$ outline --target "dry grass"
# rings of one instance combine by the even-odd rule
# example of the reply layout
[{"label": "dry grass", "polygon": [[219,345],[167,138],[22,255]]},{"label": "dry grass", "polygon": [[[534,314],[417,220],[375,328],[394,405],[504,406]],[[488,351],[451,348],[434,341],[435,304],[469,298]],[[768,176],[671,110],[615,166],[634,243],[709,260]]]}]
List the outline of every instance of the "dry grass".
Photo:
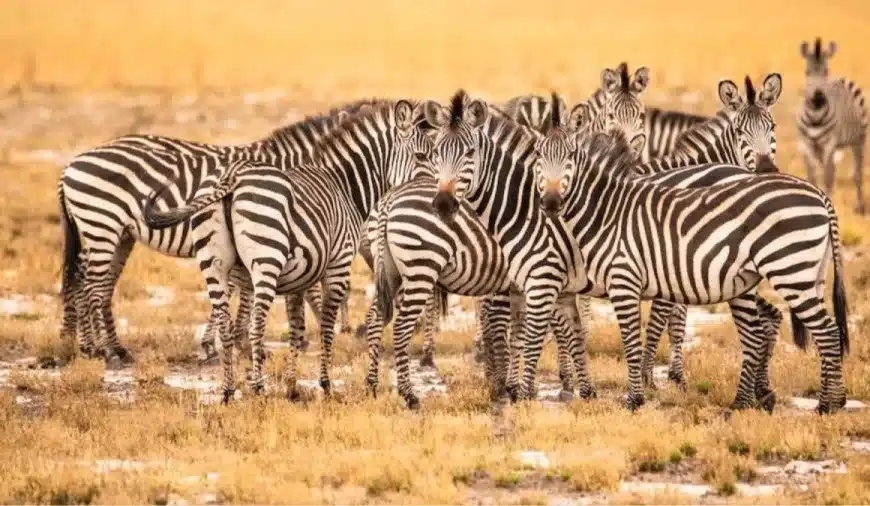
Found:
[{"label": "dry grass", "polygon": [[[0,319],[2,356],[56,355],[60,309],[56,298],[61,242],[54,189],[60,169],[57,163],[25,160],[18,155],[37,149],[77,150],[133,128],[144,113],[148,130],[204,140],[254,139],[293,115],[366,95],[447,97],[458,85],[493,99],[554,88],[576,101],[595,89],[600,69],[623,60],[652,69],[647,104],[713,113],[715,82],[778,71],[786,80],[782,103],[777,106],[780,168],[803,175],[794,143],[794,121],[803,72],[797,44],[819,34],[841,43],[833,69],[870,86],[870,69],[861,63],[870,21],[870,4],[856,0],[827,3],[822,10],[807,0],[705,6],[696,2],[580,4],[562,0],[534,6],[517,2],[307,2],[247,1],[242,9],[229,1],[120,3],[106,1],[7,0],[0,5],[0,86],[17,88],[0,99],[0,172],[9,183],[0,188],[0,298],[19,292],[35,299],[30,313]],[[209,490],[224,502],[288,503],[457,503],[489,496],[500,502],[544,504],[548,493],[575,495],[608,492],[614,502],[686,503],[693,499],[671,494],[643,498],[617,492],[621,480],[638,475],[650,480],[679,479],[707,483],[726,496],[737,481],[756,480],[758,466],[794,458],[847,458],[849,474],[819,480],[806,491],[788,489],[774,497],[736,499],[745,502],[857,503],[870,501],[870,461],[839,446],[845,438],[870,438],[867,414],[846,413],[823,419],[782,408],[774,415],[741,412],[726,422],[720,414],[735,389],[739,350],[731,326],[706,327],[700,347],[688,354],[689,391],[683,395],[669,387],[650,395],[651,405],[631,417],[618,405],[627,380],[615,324],[597,326],[591,366],[601,399],[552,410],[536,404],[491,413],[470,360],[447,360],[470,353],[469,333],[447,332],[437,342],[442,374],[449,383],[450,399],[425,399],[421,413],[408,413],[391,393],[372,401],[363,395],[364,346],[346,335],[339,340],[336,366],[351,365],[344,398],[294,407],[277,395],[221,407],[199,406],[194,395],[163,387],[160,379],[170,367],[189,367],[195,352],[192,327],[205,321],[209,305],[197,295],[203,285],[196,268],[137,248],[127,268],[116,298],[116,313],[130,328],[123,338],[137,356],[138,402],[122,406],[101,396],[101,365],[77,361],[57,381],[12,375],[20,391],[0,390],[0,502],[163,503]],[[772,365],[773,385],[784,407],[786,396],[818,390],[818,358],[790,351],[787,324]],[[850,397],[870,400],[870,321],[857,324],[845,372]],[[846,240],[859,253],[870,234],[867,220],[852,215],[854,192],[843,167],[835,198]],[[852,314],[870,316],[870,260],[862,256],[846,264]],[[351,309],[354,324],[363,319],[366,268],[356,264]],[[256,105],[243,105],[237,91],[276,87],[288,95]],[[552,464],[548,470],[528,470],[517,460],[516,453],[529,448],[546,452]],[[140,469],[97,472],[90,468],[100,459],[131,459],[149,463]],[[146,304],[150,284],[174,287],[174,304],[155,308]],[[284,330],[283,306],[276,304],[268,331],[274,337]],[[548,348],[540,370],[551,381],[556,371],[554,351]],[[40,407],[23,409],[14,402],[18,392],[41,398]],[[317,358],[306,357],[301,371],[314,374]],[[285,359],[279,352],[269,366],[274,376]]]}]

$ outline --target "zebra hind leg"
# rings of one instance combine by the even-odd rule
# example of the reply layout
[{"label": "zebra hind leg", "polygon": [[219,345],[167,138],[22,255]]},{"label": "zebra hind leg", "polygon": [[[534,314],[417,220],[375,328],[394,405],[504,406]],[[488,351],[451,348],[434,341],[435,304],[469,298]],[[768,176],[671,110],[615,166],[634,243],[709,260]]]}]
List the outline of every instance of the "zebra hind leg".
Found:
[{"label": "zebra hind leg", "polygon": [[865,206],[863,187],[863,169],[864,161],[865,139],[861,138],[853,147],[852,150],[853,154],[854,170],[853,180],[857,190],[855,212],[859,215],[864,215],[866,211]]},{"label": "zebra hind leg", "polygon": [[757,297],[757,304],[759,317],[765,338],[764,352],[756,374],[755,394],[760,408],[772,413],[776,403],[776,397],[770,386],[769,369],[775,345],[779,335],[782,313],[773,305],[761,297]]},{"label": "zebra hind leg", "polygon": [[439,333],[441,316],[443,311],[441,296],[441,289],[436,287],[432,297],[427,304],[425,312],[423,352],[420,361],[420,367],[435,368],[434,356],[435,340],[435,335]]},{"label": "zebra hind leg", "polygon": [[687,387],[685,376],[685,366],[683,350],[683,344],[685,340],[687,313],[687,306],[683,305],[675,305],[671,314],[668,323],[668,329],[670,341],[669,354],[668,380],[675,384],[679,390],[685,391]]},{"label": "zebra hind leg", "polygon": [[405,401],[408,408],[416,411],[420,406],[419,398],[414,394],[410,376],[409,354],[408,350],[416,323],[419,319],[434,291],[434,283],[428,286],[422,286],[422,282],[412,282],[404,279],[401,301],[397,315],[394,322],[394,339],[395,361],[398,391]]},{"label": "zebra hind leg", "polygon": [[591,301],[589,297],[583,296],[575,296],[571,302],[563,306],[563,310],[566,310],[569,320],[572,324],[572,340],[576,343],[571,350],[578,384],[578,391],[580,399],[593,399],[597,397],[597,392],[591,378],[589,367],[588,340],[590,333],[589,323],[591,319]]},{"label": "zebra hind leg", "polygon": [[574,396],[575,374],[574,365],[571,358],[576,354],[577,342],[576,337],[573,332],[572,323],[560,307],[554,313],[553,320],[551,324],[551,329],[554,335],[557,346],[559,375],[561,390],[559,394],[559,400],[566,402],[572,400]]},{"label": "zebra hind leg", "polygon": [[483,364],[492,402],[499,401],[507,396],[506,384],[509,366],[508,361],[508,335],[511,322],[511,298],[509,293],[490,295],[486,297],[487,312],[477,314],[484,315],[479,322],[481,356],[479,361]]},{"label": "zebra hind leg", "polygon": [[115,318],[113,313],[112,304],[116,288],[123,270],[135,245],[135,239],[128,233],[126,232],[121,235],[121,239],[115,251],[114,255],[108,283],[106,287],[108,292],[103,299],[104,306],[103,313],[109,343],[116,358],[120,363],[120,367],[128,367],[134,363],[134,359],[127,348],[123,347],[120,342],[115,325]]},{"label": "zebra hind leg", "polygon": [[346,298],[350,280],[349,265],[334,272],[327,272],[323,285],[323,302],[320,314],[322,346],[320,369],[320,385],[326,395],[331,394],[331,384],[329,376],[329,368],[332,361],[333,345],[335,330],[335,321],[339,307]]},{"label": "zebra hind leg", "polygon": [[541,355],[544,339],[549,329],[556,305],[557,293],[540,290],[526,290],[525,317],[522,323],[522,330],[524,342],[523,359],[523,381],[519,397],[527,401],[536,398],[536,379],[538,362]]},{"label": "zebra hind leg", "polygon": [[276,295],[277,279],[280,272],[279,264],[268,262],[255,262],[251,275],[251,279],[253,286],[253,302],[250,313],[250,323],[248,334],[252,352],[252,368],[249,383],[251,391],[255,394],[262,394],[265,390],[265,376],[264,372],[266,356],[264,342],[264,332],[269,311]]},{"label": "zebra hind leg", "polygon": [[629,390],[626,400],[626,406],[631,412],[643,406],[645,402],[641,370],[643,350],[640,335],[641,314],[640,307],[640,284],[632,278],[620,278],[613,278],[613,284],[619,288],[611,289],[608,295],[612,303],[619,325],[624,351],[625,359],[628,369]]},{"label": "zebra hind leg", "polygon": [[757,372],[764,362],[767,350],[767,340],[764,334],[758,314],[758,309],[755,293],[751,292],[729,301],[729,305],[743,350],[743,355],[737,393],[734,400],[730,406],[730,410],[739,410],[757,406],[756,391],[756,382]]},{"label": "zebra hind leg", "polygon": [[284,372],[284,376],[283,380],[286,386],[288,400],[295,402],[301,399],[296,383],[298,360],[298,352],[300,347],[300,343],[304,337],[305,331],[305,323],[304,300],[303,295],[296,293],[291,293],[285,295],[285,300],[287,312],[289,336],[290,340],[290,355],[287,368]]},{"label": "zebra hind leg", "polygon": [[646,330],[646,341],[642,361],[642,374],[643,384],[645,388],[653,389],[657,388],[653,378],[653,369],[659,342],[667,324],[674,307],[674,305],[668,302],[660,300],[653,300],[651,304],[650,315]]}]

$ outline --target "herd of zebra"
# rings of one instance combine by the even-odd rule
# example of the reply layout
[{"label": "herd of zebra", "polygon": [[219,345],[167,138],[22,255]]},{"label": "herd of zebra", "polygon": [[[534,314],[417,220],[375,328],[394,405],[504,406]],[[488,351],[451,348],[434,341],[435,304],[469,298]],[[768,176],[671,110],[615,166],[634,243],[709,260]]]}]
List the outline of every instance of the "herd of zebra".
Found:
[{"label": "herd of zebra", "polygon": [[[596,393],[588,368],[589,297],[609,298],[617,315],[629,376],[628,409],[644,404],[644,387],[652,387],[652,366],[659,339],[667,328],[671,340],[668,379],[685,385],[682,349],[687,306],[728,302],[744,351],[734,409],[775,406],[767,372],[783,315],[757,292],[762,278],[788,303],[795,343],[805,348],[810,333],[821,358],[820,412],[833,412],[846,404],[841,362],[848,348],[847,312],[837,216],[831,201],[834,152],[849,147],[854,151],[859,213],[864,211],[861,174],[867,117],[861,92],[851,80],[828,78],[828,62],[837,45],[801,44],[807,79],[797,131],[808,166],[824,166],[826,192],[816,187],[812,168],[807,181],[777,171],[774,107],[784,85],[780,74],[768,74],[758,88],[747,75],[743,88],[728,79],[718,83],[719,112],[712,118],[644,107],[641,97],[650,80],[646,67],[631,73],[625,63],[601,71],[601,87],[588,99],[570,108],[559,96],[521,96],[497,106],[458,91],[445,106],[434,100],[362,99],[276,130],[264,139],[245,145],[202,144],[158,135],[127,135],[80,154],[64,169],[58,189],[64,235],[62,340],[77,344],[84,355],[104,358],[108,367],[123,367],[134,360],[118,339],[111,307],[114,288],[136,241],[165,254],[198,259],[212,307],[202,344],[208,359],[217,359],[216,339],[220,339],[224,402],[235,393],[233,348],[251,354],[250,388],[255,394],[264,390],[264,332],[268,311],[277,294],[285,297],[291,344],[286,380],[289,399],[297,398],[297,353],[304,348],[304,302],[319,316],[322,343],[320,385],[328,394],[336,319],[349,331],[347,303],[351,262],[359,251],[375,275],[375,296],[364,325],[370,363],[366,383],[376,395],[383,326],[393,320],[398,391],[411,409],[420,406],[410,383],[409,342],[421,317],[425,320],[424,362],[431,362],[435,336],[447,293],[478,297],[478,341],[491,396],[524,399],[534,396],[536,371],[546,334],[555,335],[562,389],[588,399]],[[829,316],[824,303],[825,275],[831,258],[834,265],[834,316]],[[652,300],[646,344],[642,345],[640,302]],[[230,297],[237,288],[241,299],[235,320],[230,313]]]}]

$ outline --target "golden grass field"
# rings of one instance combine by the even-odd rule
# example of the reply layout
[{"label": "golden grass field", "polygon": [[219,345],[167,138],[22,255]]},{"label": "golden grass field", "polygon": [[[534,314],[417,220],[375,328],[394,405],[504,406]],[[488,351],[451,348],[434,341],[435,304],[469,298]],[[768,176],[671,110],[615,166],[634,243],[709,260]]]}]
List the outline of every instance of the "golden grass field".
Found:
[{"label": "golden grass field", "polygon": [[[338,337],[334,377],[346,380],[347,392],[338,399],[292,406],[278,392],[261,399],[244,398],[226,407],[199,405],[195,394],[163,385],[167,371],[198,369],[192,326],[204,322],[209,311],[200,275],[192,264],[165,258],[137,247],[116,293],[116,316],[129,322],[121,340],[135,353],[136,403],[122,404],[103,396],[103,364],[79,360],[63,368],[60,380],[41,379],[28,370],[10,372],[10,388],[0,389],[0,503],[359,503],[581,504],[580,499],[630,503],[870,503],[870,456],[843,444],[870,438],[870,418],[864,410],[823,418],[789,407],[789,395],[810,395],[818,389],[819,363],[814,353],[793,352],[787,320],[774,357],[771,380],[780,400],[776,413],[740,412],[727,421],[721,416],[735,390],[740,347],[730,323],[700,328],[701,346],[687,354],[688,392],[668,386],[648,394],[648,406],[630,416],[617,400],[628,386],[615,322],[597,322],[589,348],[599,399],[555,408],[534,402],[492,411],[471,357],[471,332],[443,332],[437,342],[436,359],[449,396],[425,398],[420,413],[409,413],[388,386],[389,352],[377,401],[363,394],[364,346],[349,334]],[[460,86],[493,102],[524,93],[557,90],[574,103],[597,88],[600,70],[626,60],[631,67],[649,66],[653,82],[644,96],[648,105],[708,113],[716,111],[715,86],[721,78],[761,80],[767,72],[782,72],[785,89],[773,112],[778,122],[778,166],[792,174],[805,175],[793,136],[804,71],[798,44],[819,35],[840,43],[832,69],[870,87],[870,67],[863,58],[870,31],[870,3],[859,0],[704,3],[687,1],[585,3],[563,0],[537,3],[447,0],[425,4],[385,0],[316,2],[266,0],[230,1],[3,0],[0,4],[0,90],[0,162],[0,298],[32,301],[27,311],[0,317],[0,360],[60,354],[58,284],[62,245],[55,189],[62,165],[52,154],[71,154],[135,129],[216,142],[251,141],[299,115],[369,95],[447,98]],[[846,280],[854,323],[845,372],[850,399],[870,401],[870,296],[869,220],[852,214],[851,157],[841,161],[835,199],[849,255]],[[810,477],[802,489],[799,477],[771,478],[762,468],[793,459],[845,461],[847,472]],[[677,494],[639,495],[619,487],[626,480],[710,484],[712,492],[703,498]],[[369,275],[361,260],[355,268],[350,310],[354,325],[362,322]],[[770,496],[741,495],[737,483],[785,484]],[[551,465],[545,469],[523,464],[516,455],[525,449],[545,452]],[[172,287],[175,301],[159,307],[147,304],[151,286]],[[273,310],[268,333],[276,341],[284,330],[283,301]],[[541,368],[542,382],[555,380],[555,352],[548,346]],[[127,469],[94,470],[95,462],[127,458]],[[301,372],[316,378],[317,356],[305,355]],[[286,356],[278,350],[269,364],[270,377],[278,374]],[[249,94],[266,89],[282,92],[262,99]],[[19,406],[17,396],[37,399],[33,405]]]}]

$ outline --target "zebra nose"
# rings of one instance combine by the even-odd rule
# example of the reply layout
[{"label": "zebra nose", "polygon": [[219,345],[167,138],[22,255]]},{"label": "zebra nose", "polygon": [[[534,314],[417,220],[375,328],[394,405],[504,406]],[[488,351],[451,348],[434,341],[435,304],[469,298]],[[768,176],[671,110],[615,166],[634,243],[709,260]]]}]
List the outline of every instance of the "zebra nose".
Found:
[{"label": "zebra nose", "polygon": [[453,220],[459,204],[455,197],[450,193],[443,191],[439,191],[433,200],[432,204],[435,211],[441,220],[447,223],[451,223]]},{"label": "zebra nose", "polygon": [[772,158],[768,155],[761,155],[757,157],[756,172],[759,173],[775,173],[779,172],[777,167]]},{"label": "zebra nose", "polygon": [[810,100],[810,103],[813,109],[820,109],[826,105],[827,99],[824,93],[820,90],[816,90],[813,94]]},{"label": "zebra nose", "polygon": [[561,197],[558,193],[550,192],[549,191],[543,194],[541,204],[543,209],[546,214],[552,217],[557,217],[562,209],[563,201]]}]

